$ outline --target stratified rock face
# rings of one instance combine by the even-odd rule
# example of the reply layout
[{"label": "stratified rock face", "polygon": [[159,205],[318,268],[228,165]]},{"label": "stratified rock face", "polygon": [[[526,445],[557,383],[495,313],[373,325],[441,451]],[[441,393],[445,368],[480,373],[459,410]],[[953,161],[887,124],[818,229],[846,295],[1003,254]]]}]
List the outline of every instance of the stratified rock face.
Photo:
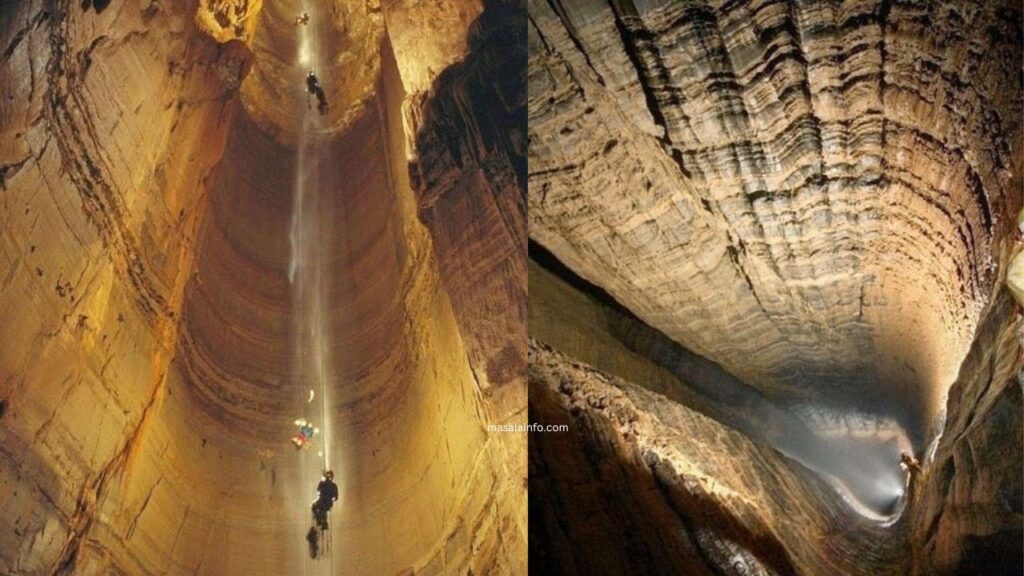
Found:
[{"label": "stratified rock face", "polygon": [[[531,435],[531,557],[545,574],[675,574],[1020,573],[1021,548],[1021,422],[1019,312],[1002,287],[1015,249],[1010,234],[1022,202],[1021,87],[1017,81],[1024,42],[1017,3],[692,1],[531,1],[529,87],[530,336],[545,345],[530,349],[531,418],[545,424],[569,422],[570,433]],[[799,460],[801,455],[779,441],[802,427],[813,441],[835,449],[813,469],[875,469],[856,450],[871,450],[887,472],[879,486],[902,516],[886,527],[811,482],[794,463],[779,459],[780,472],[753,454],[763,441]],[[900,498],[898,451],[914,447],[925,464],[908,498]],[[694,498],[694,485],[726,487],[705,499]],[[722,422],[743,441],[720,443]],[[924,449],[941,434],[933,464]],[[716,420],[694,418],[682,404]]]},{"label": "stratified rock face", "polygon": [[[235,106],[231,101],[249,64],[248,50],[238,42],[219,45],[193,26],[193,13],[154,5],[25,2],[3,15],[1,83],[10,89],[0,108],[0,144],[2,227],[0,306],[6,341],[0,352],[0,395],[5,408],[0,427],[3,442],[0,572],[11,574],[68,573],[121,538],[130,538],[141,499],[122,499],[166,391],[165,378],[174,349],[185,287],[191,271],[207,178],[220,155]],[[116,530],[112,539],[96,528],[101,518]]]},{"label": "stratified rock face", "polygon": [[913,545],[916,574],[964,574],[977,573],[1015,575],[1024,572],[1024,488],[1021,477],[1024,459],[1019,441],[1024,433],[1022,389],[1024,380],[1024,320],[1007,291],[1003,290],[990,306],[978,330],[978,335],[951,390],[946,425],[933,462],[918,487],[913,503]]},{"label": "stratified rock face", "polygon": [[423,151],[412,166],[419,214],[433,234],[434,247],[461,326],[470,337],[467,343],[473,368],[484,389],[521,381],[525,370],[526,242],[526,95],[525,91],[526,45],[521,41],[527,15],[521,5],[493,2],[470,29],[470,52],[465,60],[440,76],[413,123],[417,128],[416,149]]},{"label": "stratified rock face", "polygon": [[[23,2],[0,18],[0,84],[11,89],[0,105],[0,321],[7,336],[0,360],[0,574],[277,574],[330,572],[329,560],[312,565],[303,539],[317,479],[306,473],[317,452],[296,452],[287,441],[307,405],[308,389],[296,381],[295,288],[289,235],[299,159],[295,135],[306,110],[298,29],[293,21],[303,3],[218,0],[185,3]],[[401,38],[408,58],[426,37],[386,28],[388,9],[416,9],[429,18],[429,4],[316,3],[318,54],[334,56],[321,78],[332,99],[328,115],[309,114],[306,161],[318,177],[304,180],[320,199],[326,303],[326,405],[332,419],[329,457],[342,491],[332,515],[334,569],[354,574],[520,574],[525,572],[525,435],[488,433],[486,425],[525,419],[525,350],[494,378],[480,378],[513,338],[522,341],[526,267],[508,264],[525,244],[524,175],[508,176],[525,155],[525,126],[509,124],[526,106],[521,57],[517,88],[502,84],[506,72],[488,47],[475,57],[462,29],[423,49],[444,64],[422,77],[428,87],[451,63],[467,60],[433,90],[406,88],[389,38]],[[491,163],[471,168],[431,148],[450,123],[423,121],[428,137],[409,132],[404,118],[445,118],[460,98],[476,103],[468,117],[500,139]],[[446,197],[450,182],[471,182],[457,191],[466,206],[490,206],[488,214],[453,210],[466,229],[458,242],[421,222],[420,198]],[[409,148],[445,178],[411,187]],[[460,285],[463,276],[498,274],[487,294]],[[444,145],[479,147],[474,131],[455,129]],[[444,10],[476,15],[481,7],[469,1],[448,3]],[[483,311],[510,319],[474,326]],[[482,251],[500,245],[494,260]]]},{"label": "stratified rock face", "polygon": [[1011,182],[1012,170],[1020,169],[1020,87],[1005,80],[1017,76],[1022,53],[1017,3],[954,4],[942,3],[636,2],[531,2],[530,124],[530,235],[577,273],[607,291],[647,323],[783,401],[843,405],[899,417],[920,444],[969,345],[994,278],[993,246],[1022,202],[1019,186]]},{"label": "stratified rock face", "polygon": [[545,574],[904,574],[908,558],[901,558],[902,539],[851,511],[836,494],[814,475],[773,450],[660,395],[604,374],[531,340],[529,376],[531,420],[551,425],[568,425],[568,432],[533,433],[530,440],[530,573]]},{"label": "stratified rock face", "polygon": [[[527,242],[526,197],[526,11],[521,2],[485,1],[483,12],[469,27],[467,35],[468,54],[461,61],[445,70],[423,96],[410,91],[417,86],[406,84],[407,69],[401,66],[401,52],[396,51],[401,77],[410,92],[403,109],[403,125],[414,130],[413,162],[409,166],[418,217],[429,232],[441,280],[447,291],[475,382],[486,398],[482,403],[491,421],[506,425],[526,422],[526,248]],[[493,565],[475,559],[474,574],[526,573],[526,434],[501,434],[490,442],[504,468],[493,480],[497,486],[512,482],[515,490],[496,491],[509,505],[498,504],[497,526],[489,527],[487,517],[482,526],[500,535],[502,549]],[[490,545],[474,534],[472,547]],[[458,550],[460,540],[453,540],[452,548]],[[456,570],[449,565],[444,573]]]}]

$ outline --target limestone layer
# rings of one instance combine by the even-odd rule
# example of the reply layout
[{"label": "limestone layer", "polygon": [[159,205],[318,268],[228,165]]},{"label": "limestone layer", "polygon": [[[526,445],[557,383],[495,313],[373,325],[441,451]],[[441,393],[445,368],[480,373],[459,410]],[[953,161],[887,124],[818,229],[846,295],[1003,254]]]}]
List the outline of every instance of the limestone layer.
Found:
[{"label": "limestone layer", "polygon": [[1020,89],[1004,82],[1017,74],[1022,56],[1018,6],[1011,3],[970,4],[861,2],[821,3],[758,1],[700,2],[531,2],[529,234],[575,272],[604,289],[648,324],[781,400],[852,405],[868,412],[896,411],[920,445],[966,352],[997,272],[993,249],[1020,205]]},{"label": "limestone layer", "polygon": [[[318,449],[297,453],[288,441],[295,419],[308,411],[308,382],[295,377],[306,350],[298,346],[291,224],[297,171],[306,166],[305,188],[316,204],[324,299],[323,370],[331,441],[329,455],[343,496],[332,514],[333,569],[353,574],[520,574],[526,572],[525,435],[488,433],[487,425],[525,419],[524,250],[525,35],[522,5],[498,3],[315,2],[308,30],[293,24],[304,3],[296,1],[93,2],[17,2],[0,17],[0,85],[10,88],[0,107],[0,318],[6,337],[0,359],[0,574],[243,574],[330,573],[331,561],[310,562],[304,539],[319,469]],[[301,32],[313,29],[331,111],[322,116],[305,108]],[[410,23],[433,15],[451,31],[444,38],[420,34]],[[297,126],[310,125],[301,163]],[[440,228],[428,215],[440,214],[460,228]],[[474,150],[474,165],[447,148]],[[521,56],[516,62],[496,57],[510,48]]]},{"label": "limestone layer", "polygon": [[[1019,244],[1014,222],[1024,200],[1021,110],[1020,62],[1024,54],[1019,4],[878,1],[530,1],[529,159],[531,418],[543,424],[569,423],[569,432],[531,435],[531,558],[554,574],[691,573],[740,574],[1016,574],[1021,566],[1021,310],[1004,287]],[[848,466],[876,472],[854,447],[868,450],[896,482],[878,482],[902,517],[885,526],[843,501],[816,476],[764,445],[798,457],[780,441],[784,418],[795,418]],[[924,469],[901,500],[899,450],[915,450]]]}]

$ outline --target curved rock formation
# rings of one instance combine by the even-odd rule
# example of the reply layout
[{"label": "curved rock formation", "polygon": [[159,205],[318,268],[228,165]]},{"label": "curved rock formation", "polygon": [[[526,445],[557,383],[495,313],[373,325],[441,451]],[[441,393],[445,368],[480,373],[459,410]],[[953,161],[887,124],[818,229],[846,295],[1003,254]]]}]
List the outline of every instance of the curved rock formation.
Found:
[{"label": "curved rock formation", "polygon": [[[781,457],[776,451],[672,401],[630,383],[608,377],[534,342],[530,349],[531,419],[569,425],[570,434],[551,434],[530,447],[530,538],[531,572],[559,574],[905,574],[909,563],[897,559],[903,540],[888,534],[888,529],[855,514],[819,477]],[[862,556],[870,547],[871,557]]]},{"label": "curved rock formation", "polygon": [[[0,25],[0,84],[11,88],[0,105],[0,319],[9,338],[0,351],[0,572],[7,574],[201,574],[326,573],[377,574],[525,573],[525,436],[487,432],[487,425],[525,421],[525,61],[525,10],[515,3],[459,1],[434,14],[429,3],[201,1],[185,3],[25,2],[5,9]],[[287,441],[308,400],[306,383],[295,378],[298,359],[290,234],[297,174],[304,162],[315,165],[318,229],[325,291],[326,400],[329,458],[342,492],[332,516],[332,558],[311,563],[305,540],[318,456],[296,451]],[[323,118],[307,110],[301,42],[293,19],[305,7],[312,15],[319,74],[331,104]],[[314,124],[304,160],[299,161],[298,128],[310,116]],[[424,35],[409,23],[432,18],[450,34]]]},{"label": "curved rock formation", "polygon": [[1021,54],[1011,5],[980,10],[928,5],[910,7],[864,2],[842,7],[761,2],[691,3],[659,2],[617,8],[595,0],[556,12],[544,2],[532,3],[534,52],[531,68],[531,235],[581,276],[601,286],[650,325],[729,368],[751,384],[791,401],[821,399],[859,403],[873,412],[894,404],[918,406],[904,415],[920,441],[966,351],[994,278],[993,242],[1004,233],[1020,199],[1013,188],[1011,142],[1019,130],[1014,93],[1001,89]]},{"label": "curved rock formation", "polygon": [[[831,482],[865,518],[903,510],[902,518],[880,531],[843,518],[831,497],[745,464],[760,486],[735,488],[759,513],[738,509],[727,496],[711,494],[712,511],[687,488],[665,480],[665,459],[651,454],[667,443],[690,463],[668,463],[670,475],[730,484],[731,478],[705,470],[748,457],[744,451],[709,450],[647,430],[621,430],[609,405],[576,402],[575,387],[531,371],[531,409],[555,421],[571,420],[586,457],[611,461],[590,475],[557,469],[562,440],[555,433],[531,436],[531,467],[537,467],[540,523],[557,516],[531,544],[532,556],[559,558],[557,573],[598,573],[567,557],[566,546],[599,548],[610,559],[605,573],[679,573],[681,564],[715,573],[956,573],[987,559],[986,573],[1011,573],[1021,563],[1020,453],[993,446],[1020,436],[1013,381],[1021,363],[1018,314],[1003,294],[1016,215],[1022,206],[1021,86],[1004,80],[1017,77],[1023,52],[1020,7],[1012,3],[699,1],[591,2],[530,2],[529,208],[531,248],[530,336],[568,356],[546,360],[556,367],[575,362],[619,379],[610,388],[642,387],[660,395],[631,399],[640,416],[660,417],[664,402],[683,403],[797,460],[784,465],[795,475],[803,464]],[[850,525],[807,543],[789,540],[784,520],[765,512],[781,499],[799,503],[798,518],[812,526],[822,517]],[[638,509],[661,528],[625,534],[618,527],[635,521],[629,504],[601,499],[656,484],[663,498]],[[900,499],[898,452],[913,449],[926,461],[918,492]],[[588,506],[564,493],[569,486],[591,484],[600,496]],[[668,532],[687,534],[694,545],[672,544],[676,556],[657,550]],[[609,523],[574,524],[573,501]],[[682,438],[700,437],[713,423],[677,425]],[[734,563],[715,551],[735,544],[742,549]],[[907,543],[876,549],[878,537]],[[993,447],[971,454],[974,443]]]}]

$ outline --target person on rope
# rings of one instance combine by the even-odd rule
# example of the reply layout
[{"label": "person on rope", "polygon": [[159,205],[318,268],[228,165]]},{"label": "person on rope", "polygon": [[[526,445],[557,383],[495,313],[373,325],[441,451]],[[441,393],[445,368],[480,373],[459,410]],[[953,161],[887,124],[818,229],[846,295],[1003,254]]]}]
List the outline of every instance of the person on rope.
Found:
[{"label": "person on rope", "polygon": [[325,93],[320,84],[318,79],[313,71],[310,71],[307,76],[307,88],[308,92],[316,97],[318,101],[318,105],[317,107],[321,114],[325,114],[327,107],[327,103]]},{"label": "person on rope", "polygon": [[309,554],[312,559],[316,559],[319,554],[319,538],[316,526],[311,526],[306,535],[306,539],[309,546]]},{"label": "person on rope", "polygon": [[900,467],[908,474],[911,481],[915,475],[920,473],[921,469],[919,461],[912,455],[906,452],[901,452],[900,459]]},{"label": "person on rope", "polygon": [[338,498],[338,490],[337,485],[333,482],[334,476],[333,471],[327,470],[317,487],[317,491],[318,495],[317,500],[313,502],[312,509],[315,526],[322,530],[328,530],[327,515],[332,508],[334,503]]},{"label": "person on rope", "polygon": [[309,19],[308,12],[304,12],[295,18],[295,25],[308,25]]},{"label": "person on rope", "polygon": [[312,424],[304,419],[295,420],[295,425],[298,426],[298,430],[295,435],[291,438],[292,443],[296,446],[296,449],[307,449],[311,446],[313,438],[319,431],[318,429],[313,427]]}]

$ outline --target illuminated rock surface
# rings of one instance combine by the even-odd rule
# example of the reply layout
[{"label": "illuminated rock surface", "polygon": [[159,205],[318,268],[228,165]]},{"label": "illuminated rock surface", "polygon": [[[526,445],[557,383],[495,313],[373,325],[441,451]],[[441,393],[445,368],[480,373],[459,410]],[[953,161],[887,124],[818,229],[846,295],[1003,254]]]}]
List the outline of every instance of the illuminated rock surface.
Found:
[{"label": "illuminated rock surface", "polygon": [[531,447],[530,468],[531,569],[543,573],[610,574],[825,574],[903,574],[908,564],[896,559],[903,541],[853,512],[814,474],[787,461],[769,447],[752,442],[743,435],[645,389],[602,374],[539,344],[530,347],[531,418],[553,423],[568,423],[574,434],[551,433]]},{"label": "illuminated rock surface", "polygon": [[[290,381],[294,361],[289,236],[296,163],[296,128],[307,107],[294,20],[301,2],[93,2],[25,2],[0,8],[0,84],[8,88],[0,106],[0,319],[5,336],[0,366],[0,574],[299,574],[308,560],[303,536],[317,478],[304,477],[289,439],[308,394]],[[525,421],[525,138],[524,41],[525,15],[520,6],[469,1],[449,3],[445,37],[419,33],[409,22],[431,18],[430,3],[403,2],[318,4],[320,76],[332,104],[315,134],[329,250],[331,459],[342,493],[332,517],[334,574],[520,574],[526,572],[526,435],[487,433],[486,425]],[[330,573],[332,564],[322,561],[306,573]]]},{"label": "illuminated rock surface", "polygon": [[[544,558],[552,574],[692,573],[1020,573],[1021,557],[1020,351],[1018,314],[1005,287],[1022,195],[1021,88],[1015,81],[1022,55],[1019,5],[1013,3],[765,2],[530,2],[529,155],[530,331],[537,343],[555,349],[531,373],[531,416],[574,423],[573,435],[532,434],[531,447],[531,559]],[[707,448],[722,428],[713,421],[664,415],[678,402],[843,483],[876,513],[898,512],[898,451],[912,447],[923,460],[930,441],[940,442],[900,520],[882,531],[865,509],[851,519],[839,497],[811,486],[803,467],[774,453],[770,468],[743,448]],[[603,397],[626,392],[638,419],[656,419],[677,432],[622,427],[620,410],[580,389],[600,377]],[[731,541],[759,559],[761,567],[719,553]],[[671,480],[678,475],[704,486],[716,483],[735,489],[736,498],[691,486]],[[579,548],[599,557],[589,566]],[[657,450],[679,453],[666,460]]]}]

